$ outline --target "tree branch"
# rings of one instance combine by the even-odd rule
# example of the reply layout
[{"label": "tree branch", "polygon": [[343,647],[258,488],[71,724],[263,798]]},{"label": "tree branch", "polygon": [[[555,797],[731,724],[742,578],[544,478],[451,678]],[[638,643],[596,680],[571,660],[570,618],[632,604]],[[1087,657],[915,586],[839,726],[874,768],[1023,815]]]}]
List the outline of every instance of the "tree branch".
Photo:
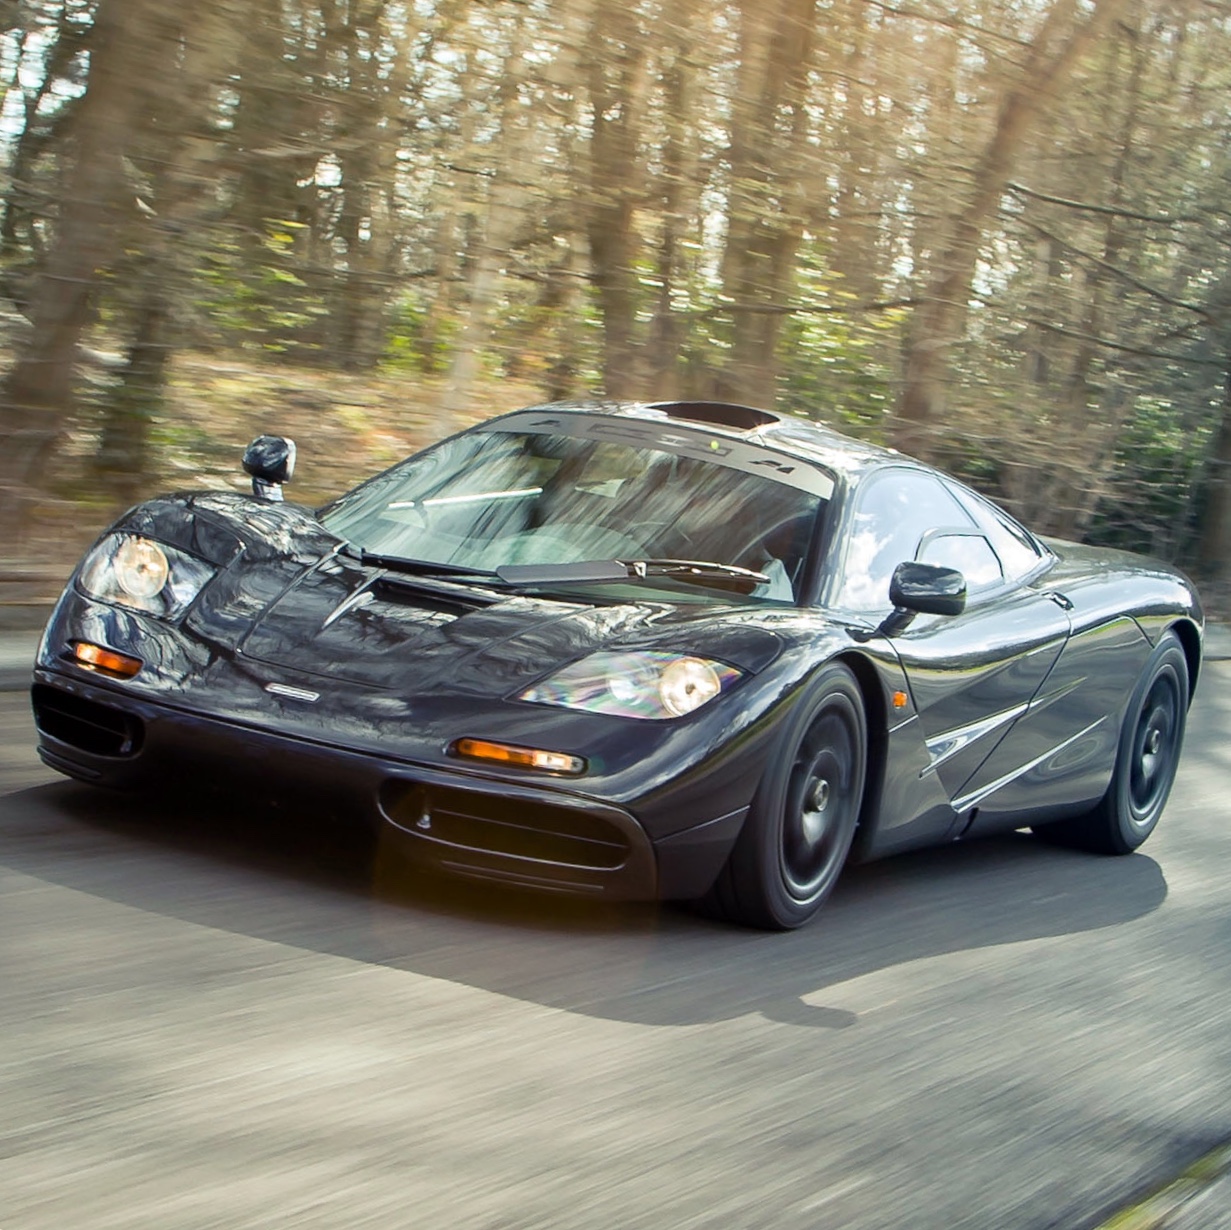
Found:
[{"label": "tree branch", "polygon": [[972,42],[983,40],[1002,43],[1018,50],[1030,46],[1027,40],[984,28],[948,14],[929,13],[921,9],[888,3],[883,0],[864,0],[868,7],[878,9],[886,15],[943,27],[970,37]]},{"label": "tree branch", "polygon": [[1183,223],[1192,223],[1201,221],[1201,217],[1184,215],[1174,217],[1141,213],[1128,210],[1058,197],[1037,191],[1017,182],[1009,181],[1005,186],[1016,193],[1030,198],[1076,210],[1125,218],[1171,226]]},{"label": "tree branch", "polygon": [[1136,277],[1127,271],[1079,247],[1063,237],[1037,224],[1026,222],[1028,227],[1047,238],[1053,240],[1079,257],[1108,272],[1151,297],[1169,305],[1193,313],[1210,325],[1217,325],[1217,318],[1205,305],[1190,303],[1176,298]]},{"label": "tree branch", "polygon": [[1224,361],[1219,359],[1203,359],[1192,356],[1148,349],[1115,342],[1109,339],[1067,328],[1045,319],[1034,317],[1022,317],[1023,321],[1046,331],[1062,336],[1091,343],[1104,348],[1144,358],[1161,359],[1192,366],[1203,366],[1221,368],[1225,366]]},{"label": "tree branch", "polygon": [[693,313],[695,319],[706,319],[728,314],[771,315],[840,315],[879,312],[915,306],[921,301],[913,297],[840,306],[820,305],[760,304],[727,302]]}]

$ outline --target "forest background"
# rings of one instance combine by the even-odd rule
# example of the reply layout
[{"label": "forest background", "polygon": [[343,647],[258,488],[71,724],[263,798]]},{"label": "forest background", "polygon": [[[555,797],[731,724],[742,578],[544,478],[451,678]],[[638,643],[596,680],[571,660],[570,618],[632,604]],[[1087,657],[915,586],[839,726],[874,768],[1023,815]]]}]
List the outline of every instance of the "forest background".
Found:
[{"label": "forest background", "polygon": [[937,462],[991,494],[1038,531],[1148,551],[1188,565],[1218,597],[1231,583],[1231,7],[1216,0],[20,0],[0,0],[0,562],[65,565],[117,508],[160,489],[239,484],[238,452],[260,430],[299,436],[303,501],[325,498],[399,455],[495,411],[559,396],[706,397],[777,407]]}]

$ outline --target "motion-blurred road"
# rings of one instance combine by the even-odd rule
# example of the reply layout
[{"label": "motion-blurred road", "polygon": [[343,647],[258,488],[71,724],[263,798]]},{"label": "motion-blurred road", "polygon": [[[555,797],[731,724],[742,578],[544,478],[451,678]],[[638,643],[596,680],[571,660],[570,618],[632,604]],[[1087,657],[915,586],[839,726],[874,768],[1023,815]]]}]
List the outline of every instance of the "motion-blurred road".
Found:
[{"label": "motion-blurred road", "polygon": [[246,1227],[639,1228],[711,1227],[1086,1228],[1231,1133],[1231,663],[1207,664],[1179,781],[1160,829],[1138,856],[1108,860],[1047,848],[1024,836],[914,855],[850,871],[815,925],[788,936],[735,931],[674,908],[596,907],[409,880],[388,852],[336,827],[175,797],[140,805],[58,780],[36,762],[24,695],[0,694],[0,1226],[5,1230]]}]

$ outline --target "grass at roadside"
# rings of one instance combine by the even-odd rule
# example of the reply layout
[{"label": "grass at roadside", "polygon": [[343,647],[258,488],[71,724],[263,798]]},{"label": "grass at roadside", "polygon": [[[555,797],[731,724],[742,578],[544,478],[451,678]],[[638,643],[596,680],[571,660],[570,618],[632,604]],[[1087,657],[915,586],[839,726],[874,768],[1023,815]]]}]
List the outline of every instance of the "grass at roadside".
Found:
[{"label": "grass at roadside", "polygon": [[[1224,1142],[1187,1167],[1182,1173],[1116,1213],[1098,1226],[1096,1230],[1161,1230],[1170,1225],[1178,1225],[1186,1206],[1231,1172],[1231,1143]],[[1191,1230],[1199,1230],[1194,1222]]]},{"label": "grass at roadside", "polygon": [[[250,485],[239,464],[244,446],[256,435],[273,432],[294,438],[298,449],[297,472],[287,498],[315,506],[408,454],[469,423],[542,400],[540,390],[531,383],[488,379],[476,383],[469,413],[451,427],[437,414],[443,380],[400,375],[356,374],[252,362],[243,357],[188,354],[175,359],[166,412],[151,424],[151,459],[138,491],[139,499],[175,489],[248,490]],[[11,568],[35,569],[62,577],[100,530],[122,510],[124,504],[91,478],[89,464],[98,444],[98,421],[87,413],[73,428],[58,453],[27,541],[0,549],[0,559]]]}]

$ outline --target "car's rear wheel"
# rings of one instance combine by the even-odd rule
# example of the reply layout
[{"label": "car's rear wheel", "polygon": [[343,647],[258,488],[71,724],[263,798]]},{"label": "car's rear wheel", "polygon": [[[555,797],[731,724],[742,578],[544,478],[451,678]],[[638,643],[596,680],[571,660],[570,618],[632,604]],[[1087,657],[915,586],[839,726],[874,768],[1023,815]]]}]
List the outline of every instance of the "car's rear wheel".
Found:
[{"label": "car's rear wheel", "polygon": [[1169,631],[1160,639],[1140,677],[1125,714],[1118,745],[1116,762],[1109,788],[1093,810],[1073,820],[1034,827],[1036,835],[1051,842],[1107,854],[1127,854],[1137,849],[1155,828],[1169,796],[1181,753],[1189,699],[1188,662],[1177,637]]},{"label": "car's rear wheel", "polygon": [[858,821],[865,783],[867,731],[864,709],[857,682],[848,668],[837,663],[826,666],[814,677],[789,720],[760,782],[745,824],[723,872],[703,904],[712,912],[748,925],[777,930],[796,928],[811,919],[835,885],[849,851]]}]

